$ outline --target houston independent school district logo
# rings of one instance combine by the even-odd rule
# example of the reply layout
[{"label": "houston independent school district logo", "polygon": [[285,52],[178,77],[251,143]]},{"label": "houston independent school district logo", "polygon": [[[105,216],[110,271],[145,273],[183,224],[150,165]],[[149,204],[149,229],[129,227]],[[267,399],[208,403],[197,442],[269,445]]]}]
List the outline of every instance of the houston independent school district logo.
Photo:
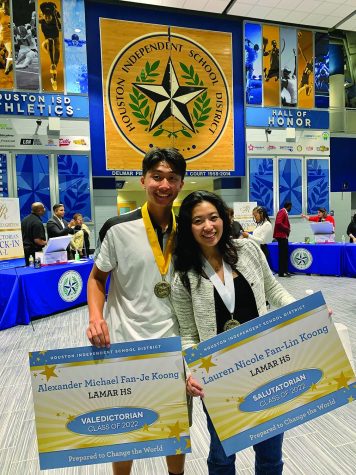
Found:
[{"label": "houston independent school district logo", "polygon": [[110,69],[106,86],[106,98],[112,119],[124,140],[141,153],[146,153],[148,146],[167,147],[167,139],[173,142],[174,146],[184,153],[186,160],[197,158],[209,150],[216,144],[224,130],[228,120],[230,103],[228,87],[224,74],[214,58],[199,45],[188,38],[178,34],[154,33],[136,39],[119,52]]},{"label": "houston independent school district logo", "polygon": [[78,298],[82,290],[83,284],[82,278],[78,272],[74,271],[67,271],[62,274],[59,280],[58,285],[58,291],[60,296],[64,301],[68,302],[72,302]]},{"label": "houston independent school district logo", "polygon": [[308,269],[311,265],[313,261],[313,259],[312,255],[307,249],[303,248],[297,248],[292,252],[290,256],[290,260],[293,266],[298,269],[300,270],[304,270]]}]

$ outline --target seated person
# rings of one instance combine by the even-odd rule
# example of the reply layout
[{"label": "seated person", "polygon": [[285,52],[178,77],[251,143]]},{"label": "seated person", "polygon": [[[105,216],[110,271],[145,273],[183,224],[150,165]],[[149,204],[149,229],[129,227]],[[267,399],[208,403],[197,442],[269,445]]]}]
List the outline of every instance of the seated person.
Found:
[{"label": "seated person", "polygon": [[355,239],[356,233],[356,212],[347,228],[347,235],[348,235],[350,239],[350,243],[356,243],[356,237]]},{"label": "seated person", "polygon": [[89,229],[83,221],[83,216],[79,213],[75,213],[72,220],[74,230],[74,234],[70,243],[70,247],[74,258],[76,250],[78,251],[81,257],[89,255],[90,241],[89,239],[90,231]]},{"label": "seated person", "polygon": [[335,221],[333,216],[329,215],[328,214],[326,209],[322,207],[318,208],[317,215],[315,216],[310,216],[303,214],[300,216],[303,218],[309,220],[307,221],[316,222],[323,222],[327,221],[332,223],[333,227],[333,232],[335,229]]},{"label": "seated person", "polygon": [[232,231],[232,237],[233,239],[237,239],[241,237],[242,232],[244,231],[242,226],[238,221],[234,220],[234,210],[231,208],[229,208],[228,213],[229,211],[229,216],[231,221]]}]

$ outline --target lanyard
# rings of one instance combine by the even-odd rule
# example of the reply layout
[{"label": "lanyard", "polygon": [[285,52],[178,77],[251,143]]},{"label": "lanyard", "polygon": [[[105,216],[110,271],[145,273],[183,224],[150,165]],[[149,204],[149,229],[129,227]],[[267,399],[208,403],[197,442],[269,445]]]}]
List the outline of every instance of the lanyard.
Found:
[{"label": "lanyard", "polygon": [[172,218],[173,220],[172,229],[168,238],[163,254],[155,231],[148,213],[147,202],[142,207],[142,215],[144,224],[149,242],[157,265],[162,277],[166,275],[168,270],[172,255],[174,241],[174,237],[176,229],[176,222],[174,214],[172,210]]}]

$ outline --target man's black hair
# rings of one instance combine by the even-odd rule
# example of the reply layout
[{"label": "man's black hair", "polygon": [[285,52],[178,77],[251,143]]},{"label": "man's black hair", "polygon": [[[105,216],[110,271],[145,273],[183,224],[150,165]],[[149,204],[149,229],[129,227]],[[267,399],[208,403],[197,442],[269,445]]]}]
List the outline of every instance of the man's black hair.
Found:
[{"label": "man's black hair", "polygon": [[142,172],[144,177],[149,170],[150,170],[158,163],[164,161],[168,163],[172,168],[174,172],[184,178],[186,171],[186,162],[183,156],[177,149],[173,148],[153,148],[146,153],[143,159],[142,164]]},{"label": "man's black hair", "polygon": [[53,209],[52,207],[54,213],[58,210],[56,209],[60,209],[58,208],[65,206],[61,203],[57,203],[53,205]]}]

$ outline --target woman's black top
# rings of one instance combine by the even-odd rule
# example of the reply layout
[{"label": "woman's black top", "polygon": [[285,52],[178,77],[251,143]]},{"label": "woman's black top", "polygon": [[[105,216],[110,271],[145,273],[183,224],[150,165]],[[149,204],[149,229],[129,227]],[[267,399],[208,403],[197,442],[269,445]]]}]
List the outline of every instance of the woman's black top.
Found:
[{"label": "woman's black top", "polygon": [[[241,273],[234,278],[235,296],[235,302],[234,319],[238,320],[240,324],[250,321],[258,316],[258,312],[254,295],[250,285]],[[225,323],[232,318],[215,287],[214,287],[215,313],[216,311],[217,331],[218,334],[223,332]]]}]

